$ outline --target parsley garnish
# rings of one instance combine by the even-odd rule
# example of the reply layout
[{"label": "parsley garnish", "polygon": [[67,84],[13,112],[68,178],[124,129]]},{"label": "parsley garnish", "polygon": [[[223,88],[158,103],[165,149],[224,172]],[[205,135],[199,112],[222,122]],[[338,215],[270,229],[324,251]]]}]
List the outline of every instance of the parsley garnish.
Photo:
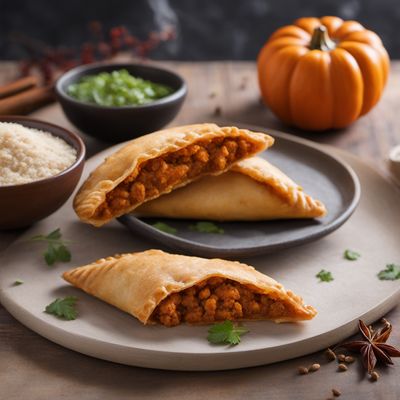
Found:
[{"label": "parsley garnish", "polygon": [[66,246],[67,241],[61,239],[62,235],[59,227],[53,231],[47,235],[38,235],[31,238],[32,241],[38,242],[42,241],[48,243],[48,248],[43,254],[44,258],[46,262],[49,266],[53,265],[56,261],[69,262],[71,259],[71,254],[69,250]]},{"label": "parsley garnish", "polygon": [[51,314],[52,314],[60,318],[67,320],[75,320],[79,312],[75,309],[76,305],[77,297],[73,296],[68,296],[64,298],[58,298],[53,302],[47,306],[46,305],[45,312]]},{"label": "parsley garnish", "polygon": [[355,261],[356,260],[362,255],[357,252],[347,249],[344,253],[344,258],[351,261]]},{"label": "parsley garnish", "polygon": [[329,282],[335,279],[333,277],[331,273],[332,272],[327,271],[323,269],[317,274],[316,273],[316,277],[320,279],[320,282]]},{"label": "parsley garnish", "polygon": [[212,222],[206,221],[200,221],[195,224],[196,225],[191,225],[190,228],[191,230],[196,231],[202,233],[212,233],[223,234],[225,230],[221,228]]},{"label": "parsley garnish", "polygon": [[24,281],[20,279],[18,279],[14,281],[13,286],[18,286],[24,284]]},{"label": "parsley garnish", "polygon": [[381,280],[395,280],[400,279],[400,265],[392,264],[386,264],[386,269],[379,272],[377,277]]},{"label": "parsley garnish", "polygon": [[174,234],[177,232],[177,229],[173,227],[172,227],[167,224],[163,222],[157,222],[152,225],[152,226],[159,230],[167,233]]},{"label": "parsley garnish", "polygon": [[226,344],[235,345],[240,344],[241,336],[249,331],[245,328],[241,326],[235,326],[231,321],[227,320],[225,322],[219,323],[214,324],[208,331],[207,339],[210,343],[217,344]]}]

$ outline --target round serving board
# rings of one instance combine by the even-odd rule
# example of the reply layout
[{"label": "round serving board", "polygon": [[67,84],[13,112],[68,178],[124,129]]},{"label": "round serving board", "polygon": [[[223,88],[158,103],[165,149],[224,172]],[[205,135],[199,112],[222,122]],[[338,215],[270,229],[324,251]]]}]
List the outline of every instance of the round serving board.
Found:
[{"label": "round serving board", "polygon": [[[0,301],[14,317],[39,334],[59,344],[85,354],[112,361],[137,366],[177,370],[221,370],[261,365],[296,357],[330,346],[354,333],[359,318],[371,323],[397,304],[400,298],[400,281],[379,281],[377,274],[387,263],[400,263],[400,194],[394,187],[363,162],[351,155],[329,147],[329,152],[341,158],[353,167],[360,180],[362,193],[360,204],[351,218],[339,229],[321,240],[272,254],[239,260],[254,266],[262,272],[271,276],[299,295],[318,310],[318,315],[311,321],[295,324],[276,324],[265,321],[244,324],[250,331],[236,347],[210,345],[206,339],[208,326],[182,326],[171,328],[159,326],[144,326],[131,316],[82,292],[63,281],[60,277],[63,271],[112,254],[138,251],[161,246],[131,234],[116,221],[99,229],[80,223],[71,208],[72,198],[59,211],[33,227],[7,249],[0,263]],[[71,240],[70,247],[73,257],[71,263],[59,263],[52,267],[47,266],[43,259],[43,244],[26,241],[32,235],[48,233],[60,227],[64,238]],[[43,312],[44,308],[56,298],[71,295],[78,296],[79,317],[73,321],[64,321]],[[331,283],[320,283],[315,276],[322,268],[331,271],[334,279]],[[105,156],[104,152],[86,162],[85,177]],[[358,261],[344,260],[343,253],[346,248],[362,253]],[[25,283],[18,286],[12,285],[19,278]],[[301,139],[293,139],[294,143],[310,143]],[[304,189],[312,191],[312,182]]]}]

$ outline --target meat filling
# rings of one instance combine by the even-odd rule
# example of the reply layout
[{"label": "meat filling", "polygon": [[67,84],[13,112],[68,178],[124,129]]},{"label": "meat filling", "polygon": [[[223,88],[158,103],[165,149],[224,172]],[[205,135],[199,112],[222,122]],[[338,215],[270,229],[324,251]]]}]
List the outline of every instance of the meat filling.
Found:
[{"label": "meat filling", "polygon": [[96,210],[96,216],[102,218],[109,218],[149,199],[155,197],[169,189],[175,187],[184,180],[190,180],[204,174],[222,171],[235,162],[246,157],[254,151],[254,145],[241,138],[217,138],[211,141],[199,141],[180,150],[147,161],[139,166],[139,171],[129,176],[114,189],[107,194],[106,199]]},{"label": "meat filling", "polygon": [[259,293],[250,286],[243,285],[231,280],[218,277],[213,277],[201,283],[177,293],[171,294],[159,304],[153,313],[151,319],[166,326],[175,326],[183,322],[193,324],[212,323],[216,321],[248,319],[272,319],[280,317],[288,316],[292,313],[291,306],[283,304],[279,299]]}]

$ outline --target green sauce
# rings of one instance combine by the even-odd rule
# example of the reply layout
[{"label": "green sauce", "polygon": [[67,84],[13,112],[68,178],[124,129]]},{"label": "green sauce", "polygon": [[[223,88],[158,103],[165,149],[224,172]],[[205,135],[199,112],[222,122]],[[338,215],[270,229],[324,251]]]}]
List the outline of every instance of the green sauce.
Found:
[{"label": "green sauce", "polygon": [[69,85],[67,89],[67,93],[74,98],[78,100],[103,106],[114,106],[118,107],[122,106],[147,104],[169,95],[174,91],[171,87],[132,76],[127,70],[122,69],[110,72],[102,72],[96,75],[90,75],[83,77],[76,83]]}]

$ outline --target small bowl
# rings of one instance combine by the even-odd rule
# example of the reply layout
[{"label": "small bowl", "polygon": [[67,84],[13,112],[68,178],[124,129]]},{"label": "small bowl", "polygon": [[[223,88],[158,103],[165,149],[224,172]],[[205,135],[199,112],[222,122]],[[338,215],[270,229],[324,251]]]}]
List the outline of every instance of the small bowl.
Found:
[{"label": "small bowl", "polygon": [[[60,77],[56,83],[55,88],[56,95],[68,119],[79,129],[89,135],[108,142],[116,143],[132,139],[147,133],[155,131],[163,127],[173,119],[180,109],[187,93],[187,87],[185,81],[178,75],[170,71],[146,65],[126,63],[111,64],[107,63],[95,63],[74,68]],[[148,104],[136,106],[132,105],[119,107],[113,106],[102,106],[77,100],[66,93],[69,85],[78,81],[84,76],[97,74],[101,72],[107,72],[120,69],[125,69],[134,76],[170,86],[175,90],[172,94]]]},{"label": "small bowl", "polygon": [[12,229],[26,227],[50,215],[62,206],[70,196],[78,183],[81,176],[84,164],[85,152],[85,145],[78,135],[58,126],[42,121],[20,116],[0,116],[0,122],[14,122],[24,126],[48,132],[55,136],[60,137],[77,150],[77,157],[75,162],[69,167],[58,174],[51,177],[28,183],[16,185],[0,186],[0,229]]}]

